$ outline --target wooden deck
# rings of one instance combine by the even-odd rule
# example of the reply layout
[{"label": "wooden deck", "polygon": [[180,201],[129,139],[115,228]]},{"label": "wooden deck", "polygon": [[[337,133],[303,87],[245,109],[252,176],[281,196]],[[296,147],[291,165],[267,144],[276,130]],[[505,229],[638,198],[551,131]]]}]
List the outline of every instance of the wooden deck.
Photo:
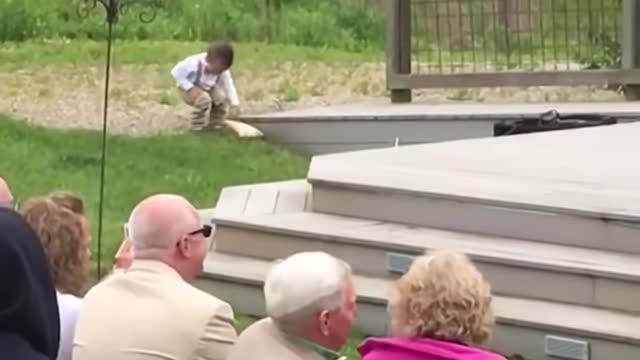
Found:
[{"label": "wooden deck", "polygon": [[623,124],[572,130],[433,144],[426,146],[406,146],[391,150],[375,150],[314,157],[310,168],[309,181],[324,182],[377,189],[385,189],[412,195],[430,195],[462,201],[482,202],[494,206],[509,206],[536,211],[549,211],[601,217],[609,219],[640,221],[640,167],[636,165],[636,154],[640,153],[640,123]]},{"label": "wooden deck", "polygon": [[599,114],[613,116],[622,121],[635,121],[640,119],[640,102],[598,103],[543,103],[521,104],[478,104],[464,103],[434,104],[391,104],[387,102],[370,102],[364,103],[319,107],[262,114],[250,114],[242,116],[241,120],[260,129],[270,141],[288,146],[307,154],[312,155],[367,149],[392,147],[396,145],[419,144],[452,140],[493,136],[493,124],[498,121],[531,117],[554,109],[562,114]]}]

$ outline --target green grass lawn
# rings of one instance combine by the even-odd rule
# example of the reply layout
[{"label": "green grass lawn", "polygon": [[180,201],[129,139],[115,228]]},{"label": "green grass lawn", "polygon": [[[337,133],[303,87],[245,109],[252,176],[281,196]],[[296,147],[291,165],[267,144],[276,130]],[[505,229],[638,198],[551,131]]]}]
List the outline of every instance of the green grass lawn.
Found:
[{"label": "green grass lawn", "polygon": [[[256,42],[241,42],[235,44],[237,63],[236,69],[247,67],[263,68],[289,62],[301,62],[341,64],[380,63],[385,62],[384,51],[377,49],[365,49],[355,52],[332,48],[312,47],[284,44],[271,44]],[[430,49],[415,52],[413,60],[424,65],[422,71],[441,72],[459,72],[458,67],[464,65],[468,67],[467,71],[488,71],[485,67],[501,69],[512,68],[536,68],[545,63],[558,62],[558,70],[564,70],[567,65],[575,61],[560,54],[558,59],[552,58],[552,52],[536,49],[524,54],[516,54],[509,57],[505,53],[482,50],[466,51],[453,51],[443,48],[438,50]],[[88,64],[99,65],[103,64],[106,56],[106,43],[102,41],[80,40],[61,40],[32,41],[16,43],[8,42],[0,45],[0,64],[33,65],[42,65],[69,64],[84,65]],[[113,59],[115,64],[155,65],[162,64],[172,64],[190,54],[206,51],[208,44],[203,42],[189,42],[170,40],[147,41],[127,40],[114,42]]]},{"label": "green grass lawn", "polygon": [[[261,141],[250,141],[209,134],[187,134],[134,138],[122,136],[109,136],[103,224],[103,262],[108,266],[122,238],[122,226],[134,205],[144,197],[157,192],[179,193],[187,197],[199,208],[214,207],[220,192],[225,186],[304,177],[309,162],[306,158]],[[86,131],[64,131],[29,126],[22,122],[0,115],[0,173],[11,185],[15,196],[21,202],[30,197],[61,189],[73,191],[84,197],[93,229],[95,247],[97,238],[101,137],[98,132]]]},{"label": "green grass lawn", "polygon": [[[40,65],[71,64],[84,65],[89,64],[102,65],[106,57],[106,43],[102,41],[72,40],[45,40],[16,43],[9,43],[0,44],[0,64],[13,64],[22,67],[26,64],[31,65]],[[375,61],[384,61],[384,52],[376,50],[371,50],[359,52],[351,52],[337,49],[309,47],[290,45],[243,42],[234,44],[238,66],[271,65],[288,62],[317,62],[340,63],[357,63]],[[206,51],[208,44],[203,42],[185,42],[168,40],[164,41],[142,41],[129,40],[114,42],[113,53],[114,64],[130,64],[147,65],[172,64],[188,55]]]}]

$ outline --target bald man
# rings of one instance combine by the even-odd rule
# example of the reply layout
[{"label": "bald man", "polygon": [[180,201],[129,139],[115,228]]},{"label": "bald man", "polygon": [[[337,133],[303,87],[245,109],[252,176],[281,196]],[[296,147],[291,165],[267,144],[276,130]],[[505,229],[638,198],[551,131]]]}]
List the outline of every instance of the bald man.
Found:
[{"label": "bald man", "polygon": [[234,327],[234,315],[230,305],[187,284],[202,272],[203,263],[207,250],[207,239],[211,233],[211,226],[202,226],[196,209],[185,199],[177,195],[161,194],[149,197],[135,207],[128,221],[129,240],[133,251],[133,262],[129,268],[121,272],[116,272],[89,291],[84,300],[78,317],[73,353],[73,360],[224,360],[237,337]]},{"label": "bald man", "polygon": [[7,207],[11,208],[14,207],[14,199],[8,184],[1,176],[0,178],[0,207]]}]

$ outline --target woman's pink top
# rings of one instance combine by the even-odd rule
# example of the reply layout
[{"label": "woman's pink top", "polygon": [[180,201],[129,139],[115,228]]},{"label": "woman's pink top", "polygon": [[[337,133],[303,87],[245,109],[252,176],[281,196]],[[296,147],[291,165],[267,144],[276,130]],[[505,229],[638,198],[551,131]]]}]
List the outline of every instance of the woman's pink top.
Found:
[{"label": "woman's pink top", "polygon": [[454,342],[450,342],[425,338],[390,337],[391,338],[371,338],[367,339],[360,345],[358,349],[363,360],[505,360],[505,357],[486,350],[465,345]]}]

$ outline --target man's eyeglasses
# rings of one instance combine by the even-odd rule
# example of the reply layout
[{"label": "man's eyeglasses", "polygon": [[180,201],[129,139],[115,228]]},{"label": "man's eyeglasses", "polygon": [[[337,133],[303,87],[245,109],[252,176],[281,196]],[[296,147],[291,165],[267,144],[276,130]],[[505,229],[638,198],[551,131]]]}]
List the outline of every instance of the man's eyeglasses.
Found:
[{"label": "man's eyeglasses", "polygon": [[188,235],[196,235],[201,233],[204,237],[209,238],[207,237],[211,236],[212,230],[212,226],[208,225],[204,225],[203,227],[197,230],[188,233]]}]

